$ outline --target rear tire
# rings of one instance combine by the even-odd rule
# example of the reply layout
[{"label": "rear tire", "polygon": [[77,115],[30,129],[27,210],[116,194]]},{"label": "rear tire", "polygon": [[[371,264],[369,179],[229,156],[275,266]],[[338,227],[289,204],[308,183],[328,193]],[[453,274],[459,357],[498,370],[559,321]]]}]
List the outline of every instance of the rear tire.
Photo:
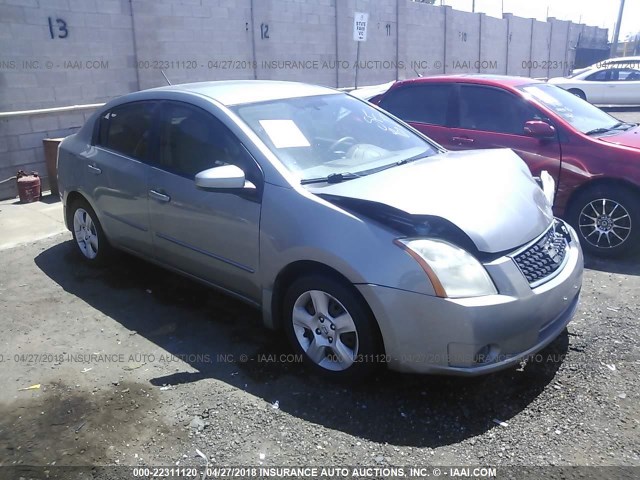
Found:
[{"label": "rear tire", "polygon": [[586,101],[587,100],[586,95],[582,90],[578,89],[569,89],[568,91],[578,97]]},{"label": "rear tire", "polygon": [[95,212],[85,199],[77,199],[72,204],[70,210],[70,224],[74,241],[78,251],[83,260],[92,265],[103,265],[112,253],[112,248],[107,239]]},{"label": "rear tire", "polygon": [[305,364],[314,371],[328,378],[336,380],[362,380],[371,375],[383,362],[382,345],[377,325],[367,305],[357,293],[353,286],[324,275],[308,275],[295,280],[286,292],[283,303],[284,323],[285,332],[296,353],[302,354]]},{"label": "rear tire", "polygon": [[633,191],[622,186],[607,186],[594,186],[580,193],[571,201],[567,214],[568,220],[577,232],[582,246],[585,251],[603,257],[613,257],[627,254],[637,250],[640,244],[640,195]]}]

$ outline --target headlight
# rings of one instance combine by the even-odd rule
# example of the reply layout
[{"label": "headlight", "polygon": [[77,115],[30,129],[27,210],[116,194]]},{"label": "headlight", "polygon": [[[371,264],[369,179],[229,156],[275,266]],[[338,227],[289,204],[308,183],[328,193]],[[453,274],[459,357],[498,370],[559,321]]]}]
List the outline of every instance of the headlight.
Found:
[{"label": "headlight", "polygon": [[457,298],[462,297],[473,297],[497,294],[497,290],[487,272],[481,263],[466,251],[443,240],[417,238],[419,239],[398,239],[394,242],[409,253],[421,266],[432,282],[436,295],[443,297]]}]

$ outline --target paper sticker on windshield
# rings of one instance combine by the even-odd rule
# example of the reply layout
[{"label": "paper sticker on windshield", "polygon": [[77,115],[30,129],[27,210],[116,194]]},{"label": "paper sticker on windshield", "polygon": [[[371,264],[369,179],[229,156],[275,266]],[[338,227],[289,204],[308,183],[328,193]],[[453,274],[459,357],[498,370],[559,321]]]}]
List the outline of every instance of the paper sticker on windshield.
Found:
[{"label": "paper sticker on windshield", "polygon": [[276,148],[309,147],[310,143],[295,123],[293,120],[260,120],[259,122],[266,132],[272,142]]}]

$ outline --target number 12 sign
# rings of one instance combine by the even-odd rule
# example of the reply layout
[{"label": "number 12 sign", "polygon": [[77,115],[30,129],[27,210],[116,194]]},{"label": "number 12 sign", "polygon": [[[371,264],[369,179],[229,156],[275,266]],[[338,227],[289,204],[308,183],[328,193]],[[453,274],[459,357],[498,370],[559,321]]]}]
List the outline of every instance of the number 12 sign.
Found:
[{"label": "number 12 sign", "polygon": [[353,36],[355,41],[361,42],[366,41],[367,35],[367,26],[369,13],[364,13],[356,12],[354,15],[354,29]]}]

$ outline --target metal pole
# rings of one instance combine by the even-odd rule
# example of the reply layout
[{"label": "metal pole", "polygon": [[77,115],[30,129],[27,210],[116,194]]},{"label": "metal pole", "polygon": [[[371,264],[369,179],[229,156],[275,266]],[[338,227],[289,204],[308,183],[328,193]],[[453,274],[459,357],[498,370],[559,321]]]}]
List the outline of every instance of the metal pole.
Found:
[{"label": "metal pole", "polygon": [[472,13],[475,13],[475,0],[472,0]]},{"label": "metal pole", "polygon": [[255,1],[251,0],[250,5],[251,32],[252,51],[253,63],[253,73],[254,79],[258,79],[257,60],[256,49],[255,34],[255,30],[254,7],[254,2]]},{"label": "metal pole", "polygon": [[355,80],[355,87],[357,90],[358,86],[358,74],[359,70],[360,50],[360,46],[361,42],[359,41],[358,40],[357,45],[356,61]]},{"label": "metal pole", "polygon": [[482,72],[481,71],[482,59],[482,25],[483,13],[479,14],[479,28],[478,49],[478,73]]},{"label": "metal pole", "polygon": [[141,90],[140,76],[139,69],[140,66],[138,60],[138,52],[136,34],[134,10],[132,0],[129,1],[130,6],[131,22],[132,28],[133,50],[135,62],[135,68],[137,88],[139,90]]},{"label": "metal pole", "polygon": [[509,55],[510,33],[510,18],[507,18],[507,30],[506,47],[505,68],[505,75],[509,75]]},{"label": "metal pole", "polygon": [[615,57],[617,54],[617,49],[620,29],[623,13],[625,2],[625,0],[620,0],[620,4],[617,21],[615,26],[613,38],[610,51],[610,57]]},{"label": "metal pole", "polygon": [[532,68],[533,60],[532,55],[533,49],[534,29],[534,25],[535,19],[532,18],[531,21],[530,45],[529,58],[529,63],[528,76],[531,77]]},{"label": "metal pole", "polygon": [[338,23],[338,4],[339,3],[335,2],[335,7],[334,11],[335,15],[335,57],[336,63],[335,61],[336,75],[336,88],[339,88],[340,85],[339,80],[339,46]]},{"label": "metal pole", "polygon": [[396,0],[396,81],[399,80],[399,54],[400,50],[399,46],[400,40],[400,36],[399,29],[400,31],[399,12],[399,4],[400,0]]}]

